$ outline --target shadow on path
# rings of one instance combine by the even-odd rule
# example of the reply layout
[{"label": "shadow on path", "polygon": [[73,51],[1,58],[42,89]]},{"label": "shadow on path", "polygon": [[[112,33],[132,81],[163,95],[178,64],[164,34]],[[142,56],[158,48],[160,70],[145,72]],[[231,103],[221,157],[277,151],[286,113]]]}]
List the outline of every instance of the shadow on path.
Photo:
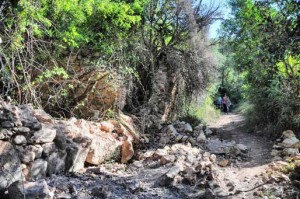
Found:
[{"label": "shadow on path", "polygon": [[269,163],[271,162],[271,158],[270,154],[272,149],[272,142],[266,138],[259,136],[254,134],[248,133],[248,129],[245,126],[245,121],[243,116],[238,114],[231,113],[227,114],[223,114],[219,120],[215,123],[209,125],[210,128],[216,132],[216,137],[222,140],[234,141],[238,144],[242,144],[248,147],[249,151],[248,154],[249,158],[245,161],[239,161],[234,164],[224,168],[220,168],[221,174],[219,178],[222,190],[228,190],[227,183],[229,182],[235,186],[233,191],[237,194],[227,195],[221,198],[234,199],[246,199],[258,198],[254,195],[255,189],[265,184],[262,180],[262,175],[265,173]]},{"label": "shadow on path", "polygon": [[239,165],[241,167],[253,167],[266,164],[270,162],[270,155],[272,148],[272,142],[264,137],[249,133],[247,128],[246,130],[244,118],[242,115],[231,113],[228,114],[223,114],[218,122],[209,125],[209,127],[215,131],[218,138],[222,140],[232,140],[239,144],[243,144],[249,148],[249,160],[244,162],[240,162]]}]

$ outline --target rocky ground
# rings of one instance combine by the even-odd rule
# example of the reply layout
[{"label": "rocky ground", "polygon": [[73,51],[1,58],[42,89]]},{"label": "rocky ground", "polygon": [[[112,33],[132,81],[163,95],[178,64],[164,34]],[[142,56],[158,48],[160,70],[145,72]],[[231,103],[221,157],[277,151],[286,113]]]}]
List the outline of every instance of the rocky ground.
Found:
[{"label": "rocky ground", "polygon": [[277,140],[277,142],[281,142],[273,145],[273,141],[255,134],[255,133],[249,134],[244,125],[244,119],[241,115],[235,114],[227,114],[222,116],[218,122],[209,125],[216,133],[216,137],[221,140],[230,140],[245,145],[248,150],[246,156],[238,156],[234,158],[229,157],[229,166],[218,168],[223,177],[218,179],[221,192],[219,196],[221,198],[241,199],[256,198],[280,198],[284,199],[289,198],[299,198],[299,189],[290,185],[293,184],[288,175],[284,174],[284,168],[291,166],[287,161],[291,155],[296,157],[299,152],[298,148],[293,146],[299,141],[291,130],[283,132],[282,138]]},{"label": "rocky ground", "polygon": [[[262,137],[248,133],[244,126],[243,116],[234,114],[223,115],[218,122],[209,126],[212,131],[208,132],[204,131],[204,135],[203,143],[195,146],[185,140],[181,142],[178,137],[182,138],[178,130],[173,140],[167,138],[166,134],[170,134],[173,129],[167,128],[166,132],[161,134],[157,147],[148,148],[140,151],[133,162],[127,165],[115,163],[108,163],[98,167],[92,167],[87,169],[87,173],[70,176],[67,178],[59,176],[51,178],[47,180],[49,185],[55,187],[59,184],[64,184],[64,187],[57,188],[56,193],[56,198],[178,198],[230,198],[234,199],[269,198],[298,198],[299,194],[296,189],[292,188],[288,176],[279,172],[281,167],[288,164],[282,161],[273,162],[271,154],[272,146],[272,142]],[[196,142],[201,142],[200,139],[202,132],[195,138]],[[180,142],[176,144],[176,140]]]},{"label": "rocky ground", "polygon": [[[40,198],[76,198],[80,199],[101,198],[202,198],[212,199],[217,198],[239,199],[264,198],[299,198],[299,190],[291,184],[298,183],[296,175],[294,182],[290,180],[289,176],[281,172],[283,168],[287,168],[289,164],[278,154],[294,155],[300,152],[294,146],[300,141],[289,131],[283,133],[283,138],[274,145],[271,141],[253,134],[249,134],[244,126],[244,120],[242,116],[235,114],[222,115],[219,121],[208,126],[199,125],[193,128],[187,123],[181,121],[163,127],[160,132],[154,135],[143,135],[143,143],[140,149],[135,150],[135,156],[126,164],[121,164],[116,161],[107,162],[94,167],[86,163],[85,168],[75,172],[63,175],[53,174],[47,178],[29,182],[12,184],[6,192],[2,194],[0,198],[23,198],[23,186],[27,192],[27,198],[37,198],[37,192]],[[272,152],[275,157],[271,157]]]}]

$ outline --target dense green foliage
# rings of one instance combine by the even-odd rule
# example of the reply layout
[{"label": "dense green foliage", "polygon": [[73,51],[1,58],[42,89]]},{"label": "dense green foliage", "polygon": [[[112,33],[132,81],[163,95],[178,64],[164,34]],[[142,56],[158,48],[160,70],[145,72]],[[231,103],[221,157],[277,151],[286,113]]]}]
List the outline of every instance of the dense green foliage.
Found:
[{"label": "dense green foliage", "polygon": [[10,31],[15,35],[12,39],[12,47],[17,48],[24,48],[22,41],[28,39],[22,34],[29,34],[26,36],[33,36],[39,39],[50,39],[65,47],[79,47],[89,42],[95,44],[94,48],[103,48],[108,46],[120,39],[126,38],[130,32],[141,20],[141,14],[143,11],[143,6],[147,1],[137,0],[132,3],[126,3],[123,1],[99,0],[84,0],[86,1],[70,0],[66,1],[60,0],[50,1],[46,0],[36,1],[29,1],[21,0],[18,7],[14,9],[7,8],[6,13],[7,17],[1,20],[6,31]]},{"label": "dense green foliage", "polygon": [[[217,8],[207,7],[201,1],[167,0],[53,0],[24,0],[10,1],[6,0],[0,3],[0,37],[3,41],[0,45],[1,87],[1,96],[10,95],[16,103],[32,103],[37,106],[43,106],[47,111],[56,114],[69,116],[74,114],[75,109],[89,103],[88,93],[95,93],[100,96],[103,88],[109,98],[115,98],[118,88],[124,88],[126,101],[125,111],[136,113],[142,107],[158,103],[157,93],[158,89],[157,74],[162,71],[166,71],[173,79],[169,78],[166,83],[168,88],[163,99],[168,108],[167,119],[176,106],[179,112],[181,99],[190,99],[206,88],[209,82],[209,77],[214,68],[214,64],[211,60],[206,32],[208,26],[217,14]],[[111,104],[103,108],[104,112],[112,110]],[[105,78],[100,85],[95,83]]]},{"label": "dense green foliage", "polygon": [[278,127],[283,128],[292,128],[299,129],[300,125],[300,64],[299,49],[300,41],[299,37],[300,33],[300,2],[293,0],[280,1],[276,0],[264,1],[242,0],[231,0],[232,16],[223,23],[223,38],[226,42],[227,51],[231,52],[233,62],[236,70],[244,72],[246,84],[243,86],[248,98],[253,105],[252,114],[252,118],[256,124],[274,124]]},{"label": "dense green foliage", "polygon": [[[187,121],[187,122],[193,118],[199,121],[203,124],[207,124],[212,123],[219,119],[221,115],[221,110],[215,107],[215,96],[213,95],[217,89],[216,90],[216,86],[212,86],[212,87],[208,89],[207,93],[203,96],[205,96],[202,102],[200,103],[195,101],[191,101],[193,102],[186,105],[185,109],[186,113],[189,117],[183,118],[183,121]],[[191,124],[193,124],[192,121]]]},{"label": "dense green foliage", "polygon": [[50,1],[46,0],[36,1],[20,0],[13,7],[8,0],[0,5],[1,16],[0,21],[0,37],[3,42],[0,46],[1,72],[1,95],[9,95],[19,103],[26,103],[31,102],[38,106],[42,105],[47,106],[50,111],[53,109],[60,109],[64,112],[70,112],[71,108],[75,106],[74,97],[70,94],[76,91],[74,83],[80,78],[79,70],[75,67],[79,65],[78,54],[82,51],[87,51],[86,56],[90,57],[94,52],[98,52],[98,58],[93,60],[88,60],[83,71],[87,71],[91,68],[107,71],[119,73],[120,75],[133,74],[134,72],[131,65],[134,61],[134,55],[123,53],[138,39],[135,34],[139,30],[142,23],[142,17],[147,0],[124,1],[104,0],[87,0],[83,1],[73,0],[58,0]]},{"label": "dense green foliage", "polygon": [[210,95],[216,105],[217,98],[226,94],[230,98],[231,104],[231,109],[234,109],[238,107],[238,104],[245,100],[245,94],[244,90],[245,86],[244,81],[245,77],[245,73],[235,67],[236,66],[235,61],[232,57],[230,52],[225,47],[217,44],[214,48],[214,55],[218,60],[216,77],[213,82],[214,90],[210,90]]}]

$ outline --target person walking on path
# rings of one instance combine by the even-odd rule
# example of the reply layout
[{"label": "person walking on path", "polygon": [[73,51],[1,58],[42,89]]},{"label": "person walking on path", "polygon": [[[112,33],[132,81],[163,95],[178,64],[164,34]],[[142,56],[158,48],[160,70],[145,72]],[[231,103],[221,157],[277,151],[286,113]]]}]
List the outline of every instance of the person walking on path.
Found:
[{"label": "person walking on path", "polygon": [[230,107],[231,103],[229,97],[225,94],[222,99],[222,111],[225,113],[229,112]]},{"label": "person walking on path", "polygon": [[228,96],[227,95],[227,100],[226,104],[227,108],[227,112],[230,112],[231,101],[230,100]]},{"label": "person walking on path", "polygon": [[222,98],[220,95],[217,99],[217,103],[216,104],[218,109],[222,109]]}]

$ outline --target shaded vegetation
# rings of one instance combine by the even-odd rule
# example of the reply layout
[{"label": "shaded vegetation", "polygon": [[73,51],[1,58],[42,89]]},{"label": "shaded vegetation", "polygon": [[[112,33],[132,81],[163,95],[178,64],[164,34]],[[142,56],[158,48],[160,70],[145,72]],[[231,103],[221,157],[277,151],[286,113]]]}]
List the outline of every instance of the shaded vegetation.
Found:
[{"label": "shaded vegetation", "polygon": [[[214,111],[207,111],[217,96],[227,93],[230,97],[234,108],[240,101],[249,101],[249,117],[252,124],[258,124],[263,127],[272,126],[279,132],[284,128],[300,129],[300,69],[299,40],[300,28],[299,15],[300,2],[295,0],[277,1],[229,0],[232,11],[231,16],[223,22],[222,42],[219,47],[221,54],[214,51],[208,37],[208,26],[219,18],[218,6],[206,5],[203,1],[165,0],[136,0],[132,1],[112,0],[87,0],[83,1],[73,0],[66,1],[58,0],[50,1],[46,0],[36,1],[21,0],[19,1],[3,1],[0,6],[0,35],[1,97],[10,96],[15,103],[30,103],[42,107],[55,116],[76,116],[90,118],[108,117],[119,110],[125,111],[144,118],[151,115],[157,120],[168,121],[180,116],[188,115],[203,119],[205,115],[215,115]],[[207,89],[218,76],[219,90],[207,92]],[[83,107],[88,107],[88,115]],[[202,103],[204,108],[198,108]]]},{"label": "shaded vegetation", "polygon": [[[4,1],[0,6],[1,15],[0,22],[1,27],[0,36],[2,42],[0,46],[1,84],[1,97],[11,96],[15,103],[32,103],[45,109],[54,116],[77,116],[91,118],[106,117],[114,111],[123,110],[140,116],[140,109],[145,108],[160,119],[166,121],[176,117],[176,113],[182,111],[181,105],[190,101],[208,86],[210,75],[214,72],[215,67],[207,38],[207,28],[218,16],[218,7],[206,5],[201,1],[165,0],[136,0],[132,1],[114,0],[87,0],[83,1],[73,0],[35,1],[22,0],[18,1]],[[162,83],[158,77],[162,73],[168,78]],[[161,103],[165,102],[162,106],[158,108]],[[92,113],[85,114],[91,110]]]},{"label": "shaded vegetation", "polygon": [[232,9],[232,16],[223,22],[223,38],[226,43],[225,50],[231,55],[232,63],[234,63],[234,69],[242,74],[245,82],[243,85],[245,96],[253,105],[252,123],[261,125],[263,127],[271,123],[278,132],[282,129],[291,128],[299,130],[300,126],[300,89],[299,85],[300,69],[299,59],[300,3],[294,0],[280,1],[275,0],[267,1],[237,0],[231,0],[229,3]]},{"label": "shaded vegetation", "polygon": [[[79,1],[75,0],[65,1],[60,0],[50,1],[29,1],[23,0],[18,2],[17,6],[10,6],[9,2],[2,3],[1,28],[0,36],[3,41],[0,52],[1,62],[2,95],[9,95],[19,103],[33,103],[37,106],[42,106],[49,112],[56,115],[72,115],[78,103],[86,97],[95,83],[104,76],[106,71],[112,74],[116,73],[121,75],[133,74],[132,69],[128,68],[135,58],[131,55],[122,52],[129,48],[135,39],[134,33],[141,23],[143,9],[147,1],[135,1],[131,2],[106,0],[102,1]],[[84,77],[88,75],[94,77],[86,80],[90,82],[81,96],[76,96]],[[80,64],[78,55],[81,51],[86,56],[96,53],[100,54],[92,60],[87,59],[84,64]],[[99,75],[95,74],[94,70],[103,71]]]}]

